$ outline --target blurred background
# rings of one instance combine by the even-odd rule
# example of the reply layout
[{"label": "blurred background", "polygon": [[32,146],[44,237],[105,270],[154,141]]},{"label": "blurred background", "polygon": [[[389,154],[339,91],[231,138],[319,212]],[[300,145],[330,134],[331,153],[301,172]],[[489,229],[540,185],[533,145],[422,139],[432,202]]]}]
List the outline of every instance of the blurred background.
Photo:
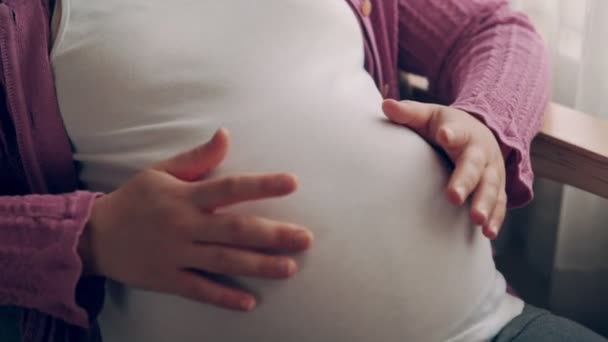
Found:
[{"label": "blurred background", "polygon": [[[576,189],[559,185],[549,181],[539,180],[536,184],[536,198],[530,207],[512,211],[505,227],[505,232],[497,244],[498,262],[519,294],[533,304],[549,308],[557,313],[579,321],[608,336],[608,201]],[[608,0],[512,0],[512,6],[528,14],[544,37],[551,51],[553,74],[553,101],[581,111],[608,119]]]}]

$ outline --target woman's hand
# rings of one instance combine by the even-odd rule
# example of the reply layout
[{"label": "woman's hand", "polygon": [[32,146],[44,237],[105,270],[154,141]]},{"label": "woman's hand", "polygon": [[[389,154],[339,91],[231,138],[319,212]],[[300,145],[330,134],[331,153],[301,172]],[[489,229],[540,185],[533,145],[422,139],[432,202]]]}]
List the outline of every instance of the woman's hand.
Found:
[{"label": "woman's hand", "polygon": [[279,254],[307,250],[313,240],[310,232],[293,224],[280,222],[260,217],[247,217],[217,213],[215,209],[240,202],[282,196],[292,193],[296,188],[296,181],[293,176],[285,174],[247,175],[200,180],[202,176],[216,167],[225,157],[228,147],[228,135],[221,129],[207,144],[162,162],[140,173],[118,190],[99,198],[94,205],[92,217],[81,239],[80,249],[87,272],[104,276],[137,288],[174,294],[226,308],[249,311],[255,307],[255,298],[247,292],[220,284],[204,274],[214,274],[279,279],[290,277],[298,270],[294,259]]},{"label": "woman's hand", "polygon": [[383,105],[384,112],[390,120],[409,127],[433,144],[437,145],[445,151],[455,165],[454,171],[447,188],[449,197],[455,204],[462,205],[473,192],[471,215],[476,223],[482,225],[484,234],[491,239],[495,239],[505,218],[507,198],[505,187],[505,166],[501,150],[495,137],[488,127],[468,113],[454,108],[432,104],[428,104],[410,101],[399,102],[392,100],[386,100]]}]

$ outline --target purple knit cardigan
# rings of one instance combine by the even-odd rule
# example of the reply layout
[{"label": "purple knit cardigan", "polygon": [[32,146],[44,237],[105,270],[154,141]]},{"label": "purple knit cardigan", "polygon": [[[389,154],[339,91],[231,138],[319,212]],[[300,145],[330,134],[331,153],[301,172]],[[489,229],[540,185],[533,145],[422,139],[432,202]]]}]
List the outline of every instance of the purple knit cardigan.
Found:
[{"label": "purple knit cardigan", "polygon": [[[22,337],[24,341],[58,341],[97,340],[95,319],[103,300],[103,281],[93,278],[81,278],[82,265],[75,248],[90,214],[95,194],[77,190],[78,184],[69,141],[59,111],[49,59],[51,0],[0,0],[0,304],[22,307]],[[433,92],[441,101],[471,113],[492,129],[501,145],[507,168],[507,190],[511,207],[523,205],[531,199],[533,174],[530,165],[529,146],[539,127],[549,94],[549,83],[547,54],[541,39],[525,16],[511,11],[507,0],[347,0],[359,17],[365,41],[366,67],[385,97],[399,98],[398,70],[406,70],[428,77]]]}]

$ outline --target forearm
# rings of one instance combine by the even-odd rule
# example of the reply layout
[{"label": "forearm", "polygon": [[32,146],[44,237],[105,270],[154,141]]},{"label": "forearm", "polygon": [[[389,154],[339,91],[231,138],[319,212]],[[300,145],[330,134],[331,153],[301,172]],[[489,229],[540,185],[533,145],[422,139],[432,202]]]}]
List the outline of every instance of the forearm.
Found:
[{"label": "forearm", "polygon": [[412,1],[403,1],[401,5],[404,11],[416,11],[417,20],[401,23],[401,56],[402,66],[429,77],[432,92],[444,102],[472,114],[481,120],[493,131],[501,146],[507,170],[507,188],[510,206],[520,206],[532,198],[532,172],[530,164],[529,148],[531,141],[538,131],[549,95],[549,67],[548,57],[541,38],[534,30],[527,18],[510,10],[507,1],[489,0],[484,2],[470,1],[417,1],[427,4],[424,13]]},{"label": "forearm", "polygon": [[533,175],[530,158],[530,147],[532,140],[540,128],[544,111],[549,99],[549,62],[542,40],[533,30],[525,19],[511,12],[506,8],[501,8],[471,32],[471,38],[454,50],[454,55],[450,58],[445,70],[445,75],[456,75],[452,78],[438,79],[437,93],[446,95],[453,107],[469,112],[484,122],[495,134],[502,148],[507,172],[507,189],[510,206],[519,206],[528,202],[532,197],[532,187]]},{"label": "forearm", "polygon": [[0,197],[0,262],[2,270],[0,274],[0,305],[12,305],[36,309],[63,320],[82,326],[88,325],[87,312],[77,304],[76,290],[82,274],[82,263],[78,251],[79,240],[89,216],[96,194],[87,192],[78,192],[64,195],[34,195],[15,197]]}]

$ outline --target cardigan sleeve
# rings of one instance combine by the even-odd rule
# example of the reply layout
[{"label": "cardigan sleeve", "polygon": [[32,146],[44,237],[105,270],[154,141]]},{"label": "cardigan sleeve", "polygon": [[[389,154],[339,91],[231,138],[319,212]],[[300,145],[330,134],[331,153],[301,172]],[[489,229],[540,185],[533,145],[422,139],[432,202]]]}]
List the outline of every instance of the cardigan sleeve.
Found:
[{"label": "cardigan sleeve", "polygon": [[443,102],[474,115],[491,129],[499,142],[504,156],[507,174],[507,191],[510,207],[522,206],[533,198],[533,174],[530,158],[530,145],[541,126],[543,114],[549,99],[550,91],[549,58],[544,43],[526,16],[511,10],[507,0],[399,0],[399,64],[402,69],[425,76],[429,79],[431,91]]},{"label": "cardigan sleeve", "polygon": [[96,194],[88,192],[77,192],[63,195],[33,195],[9,197],[5,196],[0,197],[0,305],[10,305],[34,309],[70,323],[86,328],[89,323],[87,311],[78,304],[78,286],[81,281],[82,265],[77,249],[79,239],[89,217]]}]

